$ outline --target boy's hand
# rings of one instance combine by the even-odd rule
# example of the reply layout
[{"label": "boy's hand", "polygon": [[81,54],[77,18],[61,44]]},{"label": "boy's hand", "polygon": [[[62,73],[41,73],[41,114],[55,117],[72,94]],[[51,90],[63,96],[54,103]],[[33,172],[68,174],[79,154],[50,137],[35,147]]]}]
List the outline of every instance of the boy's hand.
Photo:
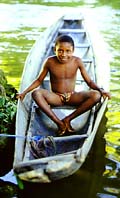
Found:
[{"label": "boy's hand", "polygon": [[101,93],[103,97],[104,98],[108,97],[108,99],[111,99],[111,94],[110,93],[105,91],[106,90],[102,90]]},{"label": "boy's hand", "polygon": [[21,100],[21,102],[24,98],[26,94],[24,92],[22,93],[18,93],[16,94],[16,98]]}]

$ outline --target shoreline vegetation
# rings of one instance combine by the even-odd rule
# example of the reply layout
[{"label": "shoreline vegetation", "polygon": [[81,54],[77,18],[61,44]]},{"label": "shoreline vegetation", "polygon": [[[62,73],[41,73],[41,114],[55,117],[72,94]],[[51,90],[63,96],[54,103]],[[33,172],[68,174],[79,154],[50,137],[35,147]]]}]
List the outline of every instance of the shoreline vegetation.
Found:
[{"label": "shoreline vegetation", "polygon": [[[0,134],[15,134],[15,122],[17,107],[17,102],[16,95],[17,91],[12,84],[8,84],[8,82],[4,72],[0,68]],[[1,137],[0,138],[0,155],[1,159],[0,164],[0,176],[4,176],[6,174],[11,170],[13,166],[14,152],[15,138]],[[4,182],[4,181],[0,179],[0,197],[13,197],[13,196],[17,197],[18,191],[18,187],[14,184],[10,182]]]},{"label": "shoreline vegetation", "polygon": [[[3,71],[0,68],[0,134],[15,134],[15,120],[17,108],[17,102],[16,95],[17,91],[13,86],[13,85],[8,84],[7,80]],[[14,153],[14,141],[16,141],[12,138],[2,137],[0,137],[0,154],[1,158],[0,169],[0,176],[4,175],[5,174],[9,171],[12,166]]]}]

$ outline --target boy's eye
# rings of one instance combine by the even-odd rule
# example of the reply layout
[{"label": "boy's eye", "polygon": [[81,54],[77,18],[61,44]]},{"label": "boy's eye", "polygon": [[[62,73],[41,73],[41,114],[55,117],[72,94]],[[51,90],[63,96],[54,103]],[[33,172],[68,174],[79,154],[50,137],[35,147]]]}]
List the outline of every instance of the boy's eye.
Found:
[{"label": "boy's eye", "polygon": [[64,51],[62,50],[58,50],[58,52],[62,53]]},{"label": "boy's eye", "polygon": [[67,53],[70,53],[71,51],[72,50],[67,50]]},{"label": "boy's eye", "polygon": [[67,51],[59,50],[57,51],[60,53],[64,53],[62,52],[71,53],[71,50],[65,50]]}]

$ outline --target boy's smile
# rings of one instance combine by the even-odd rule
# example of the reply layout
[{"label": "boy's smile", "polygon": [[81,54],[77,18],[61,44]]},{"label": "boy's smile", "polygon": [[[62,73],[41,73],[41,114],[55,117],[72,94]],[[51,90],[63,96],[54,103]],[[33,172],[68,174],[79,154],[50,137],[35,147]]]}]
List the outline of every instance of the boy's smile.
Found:
[{"label": "boy's smile", "polygon": [[73,54],[74,50],[72,45],[70,43],[66,42],[61,42],[57,44],[55,48],[55,52],[58,59],[60,63],[64,63],[68,62],[71,58]]}]

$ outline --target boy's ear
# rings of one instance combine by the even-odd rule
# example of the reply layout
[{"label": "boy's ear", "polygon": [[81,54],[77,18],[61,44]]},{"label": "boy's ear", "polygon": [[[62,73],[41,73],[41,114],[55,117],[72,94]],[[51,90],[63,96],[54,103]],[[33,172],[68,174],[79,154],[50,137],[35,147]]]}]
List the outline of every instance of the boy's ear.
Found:
[{"label": "boy's ear", "polygon": [[56,52],[56,47],[55,48],[54,46],[53,51]]}]

